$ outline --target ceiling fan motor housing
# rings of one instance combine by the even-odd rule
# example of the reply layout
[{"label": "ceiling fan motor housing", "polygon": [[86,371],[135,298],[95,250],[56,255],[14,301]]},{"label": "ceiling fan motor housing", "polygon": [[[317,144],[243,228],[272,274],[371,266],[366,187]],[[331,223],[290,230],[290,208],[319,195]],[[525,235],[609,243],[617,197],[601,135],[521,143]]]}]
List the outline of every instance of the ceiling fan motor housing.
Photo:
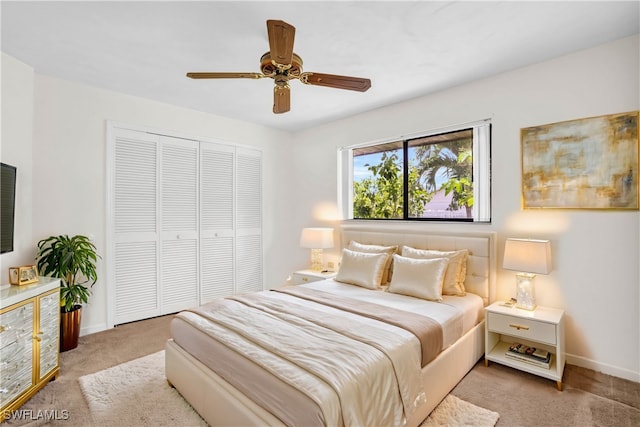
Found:
[{"label": "ceiling fan motor housing", "polygon": [[291,64],[278,64],[272,59],[270,51],[261,56],[261,64],[260,69],[265,76],[275,78],[275,76],[279,74],[287,76],[289,79],[294,78],[298,78],[302,70],[302,59],[295,53],[292,54],[292,60]]}]

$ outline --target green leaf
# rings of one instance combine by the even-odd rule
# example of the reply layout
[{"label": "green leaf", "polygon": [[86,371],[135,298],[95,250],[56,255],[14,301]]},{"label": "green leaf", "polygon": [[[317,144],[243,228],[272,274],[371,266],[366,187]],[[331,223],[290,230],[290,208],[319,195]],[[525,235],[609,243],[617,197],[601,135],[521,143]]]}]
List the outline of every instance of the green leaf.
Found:
[{"label": "green leaf", "polygon": [[56,277],[61,279],[62,283],[60,294],[61,304],[63,311],[70,311],[76,305],[88,302],[91,292],[84,284],[89,282],[91,287],[97,282],[96,262],[100,257],[96,252],[96,247],[87,236],[78,235],[71,237],[66,235],[51,236],[38,242],[37,265],[41,275]]}]

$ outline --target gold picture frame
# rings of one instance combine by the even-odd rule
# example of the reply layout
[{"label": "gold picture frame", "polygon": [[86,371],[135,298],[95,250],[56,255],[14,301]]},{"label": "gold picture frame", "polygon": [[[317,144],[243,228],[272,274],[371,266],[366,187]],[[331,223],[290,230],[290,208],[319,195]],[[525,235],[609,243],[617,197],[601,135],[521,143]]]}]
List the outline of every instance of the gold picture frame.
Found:
[{"label": "gold picture frame", "polygon": [[636,111],[567,121],[521,129],[522,179],[522,205],[524,209],[543,208],[568,209],[604,209],[639,210],[639,188],[638,184],[639,144],[638,124],[640,112]]},{"label": "gold picture frame", "polygon": [[38,282],[39,281],[37,269],[35,265],[29,265],[31,266],[13,267],[9,268],[9,279],[11,285],[25,285]]}]

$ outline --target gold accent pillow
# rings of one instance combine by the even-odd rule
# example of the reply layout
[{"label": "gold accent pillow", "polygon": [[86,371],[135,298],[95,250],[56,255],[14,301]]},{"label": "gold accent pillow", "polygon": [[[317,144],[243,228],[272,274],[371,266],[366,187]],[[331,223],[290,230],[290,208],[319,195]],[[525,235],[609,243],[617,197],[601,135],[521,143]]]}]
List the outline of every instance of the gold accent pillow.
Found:
[{"label": "gold accent pillow", "polygon": [[386,253],[368,253],[352,251],[345,248],[342,252],[342,258],[340,267],[335,279],[337,281],[352,284],[371,289],[376,289],[380,287],[382,277],[388,256]]},{"label": "gold accent pillow", "polygon": [[398,247],[397,245],[390,246],[386,246],[363,244],[353,240],[348,244],[348,249],[355,251],[369,253],[385,253],[389,255],[386,262],[381,282],[381,285],[386,285],[391,279],[392,274],[393,270],[393,259],[392,255],[397,253]]},{"label": "gold accent pillow", "polygon": [[434,301],[442,301],[442,294],[443,282],[449,263],[449,258],[421,259],[404,257],[396,254],[394,256],[394,274],[388,289],[388,292],[406,295],[423,299]]},{"label": "gold accent pillow", "polygon": [[464,286],[464,282],[466,277],[466,265],[468,254],[468,250],[448,251],[428,250],[418,249],[407,246],[402,246],[402,256],[406,257],[422,259],[432,259],[445,257],[449,259],[449,263],[444,280],[442,294],[447,295],[463,296],[467,294]]}]

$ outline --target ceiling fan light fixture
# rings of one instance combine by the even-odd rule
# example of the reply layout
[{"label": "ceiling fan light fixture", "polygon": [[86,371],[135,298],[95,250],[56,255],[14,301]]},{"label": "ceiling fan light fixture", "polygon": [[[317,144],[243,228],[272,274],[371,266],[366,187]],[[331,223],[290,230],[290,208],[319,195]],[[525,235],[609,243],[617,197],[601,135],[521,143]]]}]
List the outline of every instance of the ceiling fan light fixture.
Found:
[{"label": "ceiling fan light fixture", "polygon": [[270,51],[263,54],[260,60],[260,67],[261,73],[198,72],[187,73],[187,77],[195,79],[251,78],[256,79],[266,77],[274,79],[274,101],[273,112],[278,114],[290,111],[290,89],[288,81],[294,79],[298,79],[305,84],[364,92],[371,87],[371,80],[363,78],[328,74],[318,73],[302,72],[302,58],[293,52],[295,33],[295,27],[283,21],[277,20],[267,20],[267,28]]}]

